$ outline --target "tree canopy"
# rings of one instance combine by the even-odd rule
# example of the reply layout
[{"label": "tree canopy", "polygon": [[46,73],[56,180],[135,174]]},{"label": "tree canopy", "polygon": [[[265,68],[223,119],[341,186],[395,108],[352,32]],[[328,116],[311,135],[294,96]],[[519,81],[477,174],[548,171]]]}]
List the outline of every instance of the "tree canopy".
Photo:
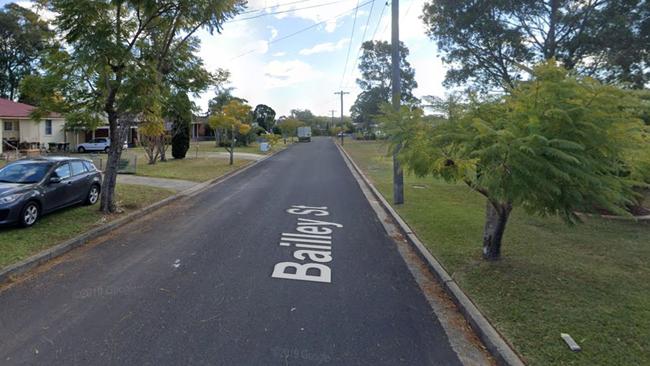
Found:
[{"label": "tree canopy", "polygon": [[[174,62],[186,64],[176,68],[176,87],[190,89],[195,79],[189,77],[181,71],[190,70],[197,71],[196,64],[197,58],[191,57],[199,42],[192,36],[199,29],[204,28],[211,32],[220,30],[225,22],[240,12],[244,4],[244,0],[226,0],[136,1],[126,0],[103,2],[84,0],[51,0],[44,3],[57,15],[54,23],[67,46],[61,54],[57,70],[65,69],[69,72],[58,73],[84,104],[81,108],[89,113],[105,116],[110,129],[110,138],[114,141],[123,141],[129,125],[140,115],[150,121],[161,121],[160,114],[155,119],[152,113],[162,113],[165,93],[172,83],[166,83],[164,79],[170,77]],[[121,155],[122,143],[111,144],[105,172],[100,210],[113,213],[116,209],[114,196],[118,161]]]},{"label": "tree canopy", "polygon": [[500,254],[501,240],[511,209],[518,206],[531,213],[560,216],[569,223],[579,221],[576,211],[590,211],[596,207],[625,215],[625,206],[635,203],[633,187],[644,183],[634,179],[643,166],[637,162],[647,160],[648,130],[637,116],[639,103],[632,93],[600,83],[590,78],[570,76],[566,70],[549,63],[534,68],[535,80],[518,83],[510,95],[484,101],[472,100],[466,109],[455,114],[455,118],[434,124],[424,122],[421,111],[404,107],[399,113],[384,107],[385,130],[389,131],[394,143],[402,143],[400,158],[407,167],[418,175],[434,175],[448,180],[462,182],[486,197],[488,201],[484,239],[484,257],[495,260]]},{"label": "tree canopy", "polygon": [[267,131],[271,131],[275,121],[276,112],[272,108],[268,106],[263,104],[258,104],[253,111],[254,121],[262,128]]},{"label": "tree canopy", "polygon": [[495,87],[509,89],[528,72],[532,65],[554,58],[564,67],[601,80],[624,83],[636,87],[643,87],[648,79],[648,56],[650,36],[650,3],[641,0],[621,1],[592,0],[510,1],[493,0],[481,1],[434,0],[425,4],[423,19],[428,28],[427,32],[430,37],[437,41],[438,49],[444,53],[443,61],[450,67],[445,80],[448,85],[460,85],[468,83],[474,87],[486,90]]},{"label": "tree canopy", "polygon": [[[362,53],[360,57],[359,68],[362,77],[356,81],[362,90],[351,108],[352,118],[356,123],[369,123],[380,111],[380,104],[391,101],[392,78],[391,63],[391,45],[385,41],[367,41],[362,44]],[[409,49],[400,42],[401,91],[401,102],[409,105],[419,102],[413,95],[412,90],[418,86],[414,78],[416,73],[408,61]]]},{"label": "tree canopy", "polygon": [[54,47],[53,42],[54,32],[49,28],[48,24],[35,13],[28,9],[14,3],[5,5],[0,11],[0,97],[13,100],[19,97],[19,86],[22,79],[26,76],[36,74],[41,57],[50,47]]}]

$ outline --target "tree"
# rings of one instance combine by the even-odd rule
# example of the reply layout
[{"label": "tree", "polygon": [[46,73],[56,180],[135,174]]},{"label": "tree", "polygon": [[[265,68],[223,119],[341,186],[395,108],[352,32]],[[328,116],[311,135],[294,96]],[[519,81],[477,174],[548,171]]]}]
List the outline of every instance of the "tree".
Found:
[{"label": "tree", "polygon": [[172,156],[176,159],[184,159],[190,146],[190,130],[192,118],[192,112],[193,106],[186,93],[173,94],[168,103],[168,109],[165,114],[173,121],[172,128]]},{"label": "tree", "polygon": [[642,167],[629,158],[630,150],[643,151],[650,142],[643,123],[635,115],[639,101],[630,93],[585,77],[570,76],[566,70],[548,62],[534,69],[534,80],[517,84],[510,95],[483,101],[472,100],[467,109],[451,120],[436,124],[424,123],[420,109],[412,110],[404,106],[399,113],[386,106],[382,118],[394,144],[402,143],[403,147],[399,157],[409,169],[421,176],[432,175],[456,182],[463,182],[487,199],[486,220],[483,238],[483,257],[488,260],[500,259],[502,238],[512,209],[518,206],[528,212],[543,215],[557,215],[570,224],[578,222],[577,211],[590,211],[596,207],[626,215],[625,207],[634,201],[633,187],[640,183],[633,178]]},{"label": "tree", "polygon": [[234,161],[234,153],[237,137],[237,135],[245,135],[249,133],[251,129],[251,125],[246,123],[249,119],[252,107],[237,100],[232,100],[223,106],[222,110],[210,116],[208,122],[211,127],[216,130],[222,130],[224,134],[230,139],[230,146],[225,146],[226,150],[228,151],[230,160],[229,161],[230,165],[233,165]]},{"label": "tree", "polygon": [[291,137],[292,142],[293,138],[297,136],[297,129],[301,126],[305,126],[303,122],[294,118],[287,118],[278,123],[279,127],[286,143],[287,137]]},{"label": "tree", "polygon": [[160,145],[164,143],[165,134],[164,125],[161,117],[160,104],[155,102],[153,102],[145,107],[142,113],[138,131],[140,136],[140,142],[148,158],[148,163],[152,165],[155,164],[161,152]]},{"label": "tree", "polygon": [[650,4],[645,1],[558,0],[542,1],[531,0],[515,1],[474,1],[436,0],[425,3],[423,19],[427,27],[427,34],[437,42],[438,49],[444,53],[443,61],[450,66],[445,79],[448,85],[460,85],[468,83],[477,88],[485,90],[495,87],[508,90],[515,86],[516,81],[526,77],[532,65],[554,58],[564,67],[602,80],[628,83],[641,89],[648,81],[647,65],[650,36]]},{"label": "tree", "polygon": [[[355,123],[369,124],[380,111],[380,107],[382,103],[390,102],[392,85],[391,80],[391,45],[385,41],[367,41],[362,44],[362,55],[360,56],[359,69],[361,73],[361,78],[356,80],[362,91],[351,108],[352,117]],[[400,42],[401,88],[401,103],[409,105],[417,104],[418,100],[412,95],[412,90],[418,86],[414,78],[415,72],[408,61],[409,50]]]},{"label": "tree", "polygon": [[[234,89],[233,87],[222,86],[217,88],[216,96],[209,101],[208,106],[209,113],[213,114],[221,111],[226,104],[233,100],[243,103],[249,102],[245,99],[234,96],[232,93]],[[230,76],[226,75],[226,79]]]},{"label": "tree", "polygon": [[47,22],[43,20],[35,13],[14,3],[5,5],[0,11],[0,97],[14,100],[18,95],[19,85],[22,79],[28,75],[36,74],[40,58],[50,47],[54,47],[52,40],[54,34],[49,28]]},{"label": "tree", "polygon": [[[102,106],[96,112],[104,113],[108,122],[111,140],[118,143],[111,144],[105,170],[100,209],[104,212],[114,212],[116,208],[114,196],[116,183],[117,169],[127,131],[134,120],[125,116],[142,113],[143,109],[135,109],[144,106],[156,110],[138,101],[144,90],[155,90],[149,84],[160,85],[160,75],[172,47],[162,43],[160,57],[151,57],[151,52],[144,52],[161,39],[155,36],[157,31],[169,35],[161,38],[174,44],[185,44],[197,29],[206,28],[211,32],[215,30],[219,31],[224,22],[241,11],[242,2],[238,0],[168,1],[142,1],[122,0],[106,2],[83,0],[50,0],[47,5],[57,15],[55,22],[57,29],[63,35],[69,51],[67,65],[78,71],[78,89],[100,101],[88,107]],[[159,88],[156,93],[163,94]]]},{"label": "tree", "polygon": [[272,108],[268,106],[263,104],[258,104],[253,111],[254,121],[267,132],[271,131],[275,120],[276,112]]},{"label": "tree", "polygon": [[[248,102],[246,99],[240,98],[233,95],[232,92],[235,88],[222,85],[216,88],[216,93],[215,97],[210,100],[208,106],[208,115],[216,115],[222,112],[225,105],[234,100],[235,101],[245,104]],[[215,136],[215,143],[216,147],[221,146],[222,142],[221,132],[218,128],[214,130]],[[226,81],[229,76],[229,74],[226,75]],[[223,83],[225,85],[227,81]]]}]

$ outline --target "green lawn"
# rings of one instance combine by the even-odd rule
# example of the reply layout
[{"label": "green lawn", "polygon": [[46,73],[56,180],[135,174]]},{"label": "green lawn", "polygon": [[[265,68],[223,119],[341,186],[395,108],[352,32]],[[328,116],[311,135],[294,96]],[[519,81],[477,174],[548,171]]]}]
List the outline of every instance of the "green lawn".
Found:
[{"label": "green lawn", "polygon": [[164,178],[190,180],[190,181],[201,182],[216,178],[251,163],[251,160],[239,159],[235,158],[233,166],[230,166],[227,158],[188,158],[180,160],[172,159],[165,162],[159,162],[154,165],[148,165],[144,159],[142,164],[139,161],[136,175]]},{"label": "green lawn", "polygon": [[[216,147],[214,141],[202,141],[198,142],[192,142],[187,153],[187,157],[195,157],[198,147],[199,158],[201,153],[214,152],[226,153],[228,151],[223,147]],[[282,142],[272,147],[271,150],[265,153],[260,151],[259,144],[257,143],[253,143],[247,146],[235,147],[235,153],[251,153],[265,155],[275,151],[281,150],[287,147],[290,143],[285,146]],[[138,154],[138,160],[142,159],[146,162],[146,157],[143,148],[139,147],[131,148],[125,151],[125,154]],[[171,147],[167,150],[167,154],[171,160]]]},{"label": "green lawn", "polygon": [[[104,216],[98,210],[98,205],[92,206],[76,206],[44,216],[33,227],[26,229],[11,227],[0,228],[0,268],[24,259],[40,251],[67,240],[107,221],[120,217],[122,214]],[[173,191],[158,188],[130,185],[117,185],[117,196],[118,204],[125,213],[139,209],[172,195]]]},{"label": "green lawn", "polygon": [[[189,156],[195,153],[197,145],[199,152],[227,152],[224,147],[216,147],[214,141],[202,141],[200,142],[192,142],[187,154]],[[247,146],[236,147],[235,152],[245,153],[249,153],[262,154],[264,155],[277,150],[281,150],[290,144],[285,145],[281,142],[273,147],[270,151],[265,153],[260,151],[259,144],[257,143],[253,143]]]},{"label": "green lawn", "polygon": [[[485,202],[482,196],[469,190],[466,186],[449,184],[429,178],[423,180],[408,175],[405,180],[405,203],[398,211],[494,325],[498,328],[531,365],[650,365],[650,222],[646,224],[590,218],[585,224],[569,227],[556,218],[542,218],[527,215],[520,209],[514,210],[505,234],[502,260],[496,263],[487,263],[481,260],[480,254]],[[391,162],[385,156],[385,147],[379,143],[346,141],[345,148],[387,199],[391,193]],[[561,332],[569,333],[583,348],[582,353],[571,353],[560,337]]]}]

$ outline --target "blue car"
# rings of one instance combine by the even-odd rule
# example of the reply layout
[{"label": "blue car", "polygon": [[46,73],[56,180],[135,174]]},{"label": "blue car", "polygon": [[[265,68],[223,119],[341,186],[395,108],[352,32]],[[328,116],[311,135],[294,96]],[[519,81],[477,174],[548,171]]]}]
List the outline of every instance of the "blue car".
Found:
[{"label": "blue car", "polygon": [[45,157],[47,158],[26,159],[13,162],[0,169],[0,225],[17,224],[23,227],[33,226],[42,215],[67,207],[83,203],[89,205],[95,204],[99,199],[101,188],[101,174],[91,161],[85,159],[62,157]]}]

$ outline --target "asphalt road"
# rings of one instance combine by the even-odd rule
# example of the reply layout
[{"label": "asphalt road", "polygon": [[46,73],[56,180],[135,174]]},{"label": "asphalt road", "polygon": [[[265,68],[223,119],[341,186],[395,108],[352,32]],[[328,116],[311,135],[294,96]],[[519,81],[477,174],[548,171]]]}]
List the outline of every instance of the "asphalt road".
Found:
[{"label": "asphalt road", "polygon": [[[5,365],[454,365],[460,365],[447,336],[395,246],[382,227],[333,143],[327,139],[316,139],[311,143],[299,144],[218,185],[193,198],[179,202],[120,229],[92,246],[77,250],[0,293],[0,364]],[[292,206],[328,207],[322,211],[310,211]]]}]

